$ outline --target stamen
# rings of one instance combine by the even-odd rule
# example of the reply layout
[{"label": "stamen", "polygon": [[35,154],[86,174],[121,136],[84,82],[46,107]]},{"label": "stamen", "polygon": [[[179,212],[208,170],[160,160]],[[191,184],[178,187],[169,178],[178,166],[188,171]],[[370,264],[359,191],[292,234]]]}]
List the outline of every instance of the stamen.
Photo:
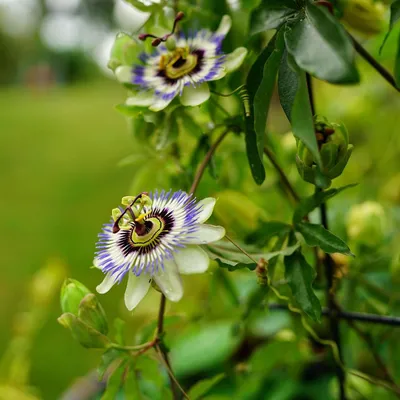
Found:
[{"label": "stamen", "polygon": [[178,12],[174,20],[174,21],[172,29],[170,33],[163,36],[164,37],[159,37],[155,35],[147,33],[145,34],[141,34],[138,36],[139,40],[143,41],[147,39],[148,38],[153,38],[152,45],[153,47],[157,47],[161,42],[166,42],[170,36],[171,37],[174,34],[177,27],[179,21],[180,21],[184,18],[184,14],[182,11]]},{"label": "stamen", "polygon": [[126,207],[119,217],[115,220],[112,230],[114,234],[119,232],[120,230],[119,223],[123,216],[128,212],[130,213],[132,220],[135,220],[136,216],[135,216],[133,211],[132,208],[138,199],[140,199],[143,195],[147,195],[149,193],[145,192],[142,192],[134,198],[134,199],[131,203],[131,204]]}]

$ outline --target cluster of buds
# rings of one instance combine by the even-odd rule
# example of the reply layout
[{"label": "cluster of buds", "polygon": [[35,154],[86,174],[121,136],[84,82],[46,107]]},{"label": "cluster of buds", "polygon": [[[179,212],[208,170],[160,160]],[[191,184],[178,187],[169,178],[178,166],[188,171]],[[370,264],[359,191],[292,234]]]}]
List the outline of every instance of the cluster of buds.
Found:
[{"label": "cluster of buds", "polygon": [[341,175],[352,153],[353,147],[349,142],[348,132],[343,124],[329,123],[324,119],[316,118],[315,123],[315,131],[322,162],[322,168],[319,168],[311,153],[301,140],[298,141],[297,146],[296,164],[302,179],[319,187],[325,189],[331,185],[331,180]]},{"label": "cluster of buds", "polygon": [[57,320],[61,325],[70,330],[74,338],[83,346],[87,348],[104,348],[108,346],[110,342],[106,335],[108,332],[108,325],[104,310],[94,294],[80,282],[72,279],[67,279],[64,283],[61,292],[61,306],[63,313]]}]

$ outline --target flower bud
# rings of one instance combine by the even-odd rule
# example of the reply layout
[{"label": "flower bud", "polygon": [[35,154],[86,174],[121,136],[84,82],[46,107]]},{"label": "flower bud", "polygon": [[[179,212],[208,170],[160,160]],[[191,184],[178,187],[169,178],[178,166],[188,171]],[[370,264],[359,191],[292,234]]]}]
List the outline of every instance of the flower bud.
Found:
[{"label": "flower bud", "polygon": [[370,247],[376,247],[381,243],[385,236],[387,229],[387,221],[383,207],[378,202],[368,201],[361,204],[354,205],[350,210],[347,216],[346,224],[348,237],[355,242],[362,245],[366,245]]},{"label": "flower bud", "polygon": [[63,314],[58,318],[58,322],[63,326],[71,331],[73,337],[83,346],[87,348],[106,348],[109,344],[109,339],[104,335],[95,329],[88,325],[71,313],[68,312]]},{"label": "flower bud", "polygon": [[345,2],[342,20],[350,27],[363,34],[368,36],[380,33],[384,29],[387,10],[387,7],[382,2],[374,0],[349,0]]},{"label": "flower bud", "polygon": [[352,153],[353,146],[349,144],[349,139],[347,129],[341,124],[329,123],[324,119],[315,119],[315,124],[316,136],[322,162],[322,170],[318,167],[311,153],[300,139],[297,144],[297,150],[296,163],[299,173],[304,180],[313,184],[321,188],[326,188],[330,186],[331,180],[341,175]]},{"label": "flower bud", "polygon": [[78,315],[79,319],[91,327],[95,329],[101,333],[107,336],[108,330],[108,325],[105,312],[103,308],[95,295],[90,293],[84,297],[80,303],[78,311]]},{"label": "flower bud", "polygon": [[136,59],[138,55],[142,50],[142,46],[138,43],[131,37],[128,35],[123,33],[119,33],[116,38],[110,54],[110,58],[108,63],[108,67],[113,71],[118,67],[122,65],[126,65],[130,66],[134,64]]},{"label": "flower bud", "polygon": [[71,313],[74,315],[78,315],[79,305],[81,301],[87,294],[91,293],[88,288],[78,281],[73,279],[68,278],[64,282],[61,291],[60,300],[63,313]]}]

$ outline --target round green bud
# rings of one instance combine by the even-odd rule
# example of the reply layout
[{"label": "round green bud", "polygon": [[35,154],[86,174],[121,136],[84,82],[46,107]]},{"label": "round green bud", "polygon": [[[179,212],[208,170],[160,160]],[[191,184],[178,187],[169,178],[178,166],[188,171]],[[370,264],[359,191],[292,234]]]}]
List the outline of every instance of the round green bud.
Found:
[{"label": "round green bud", "polygon": [[351,208],[347,216],[346,224],[348,237],[355,242],[362,245],[366,245],[370,247],[376,247],[381,243],[385,236],[387,229],[387,221],[384,209],[381,204],[373,201],[369,201],[355,205]]},{"label": "round green bud", "polygon": [[385,27],[386,14],[388,10],[386,5],[384,5],[381,1],[371,0],[347,0],[344,5],[342,20],[350,27],[367,36],[374,35],[380,33]]},{"label": "round green bud", "polygon": [[296,165],[299,173],[302,179],[324,189],[330,186],[331,180],[341,175],[352,153],[353,146],[349,144],[348,132],[343,124],[329,123],[324,118],[316,118],[315,123],[316,136],[321,158],[322,166],[317,165],[316,161],[310,151],[301,140],[298,140],[297,145]]},{"label": "round green bud", "polygon": [[64,282],[61,289],[60,302],[63,313],[71,313],[74,315],[78,315],[79,304],[82,300],[87,294],[91,293],[89,289],[77,280],[72,279],[68,278]]}]

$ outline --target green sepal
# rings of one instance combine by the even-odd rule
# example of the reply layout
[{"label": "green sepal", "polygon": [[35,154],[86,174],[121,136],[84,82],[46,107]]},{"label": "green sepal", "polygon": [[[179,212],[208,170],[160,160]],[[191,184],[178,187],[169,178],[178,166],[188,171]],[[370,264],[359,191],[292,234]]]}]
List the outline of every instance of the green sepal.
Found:
[{"label": "green sepal", "polygon": [[94,294],[90,293],[84,297],[79,306],[78,314],[78,318],[88,325],[92,327],[101,333],[107,336],[108,330],[108,324],[105,312],[103,308],[97,298]]},{"label": "green sepal", "polygon": [[90,348],[107,348],[110,343],[109,339],[104,335],[95,329],[88,325],[71,313],[68,312],[63,314],[58,318],[58,322],[63,326],[71,331],[72,335],[83,347]]},{"label": "green sepal", "polygon": [[143,51],[143,46],[134,40],[130,35],[123,33],[118,33],[110,53],[110,58],[107,65],[110,70],[114,71],[118,67],[122,65],[127,65],[131,66],[135,63],[140,52]]}]

